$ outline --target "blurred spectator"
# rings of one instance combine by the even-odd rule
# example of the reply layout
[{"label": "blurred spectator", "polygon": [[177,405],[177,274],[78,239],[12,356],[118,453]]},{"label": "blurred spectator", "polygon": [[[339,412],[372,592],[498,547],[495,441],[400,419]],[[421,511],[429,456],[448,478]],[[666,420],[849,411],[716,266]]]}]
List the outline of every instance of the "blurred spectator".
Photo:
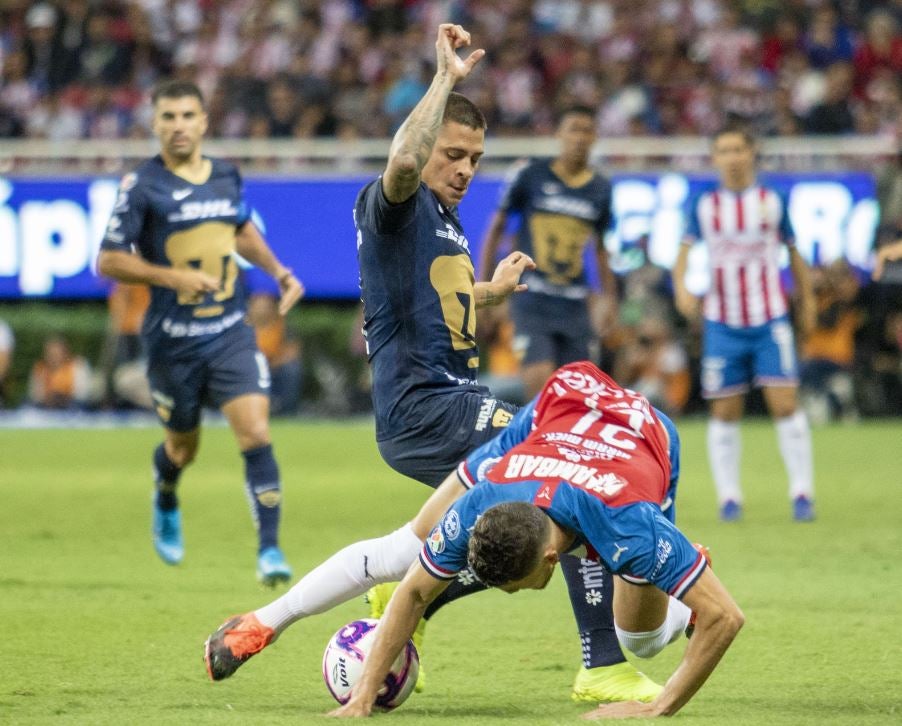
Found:
[{"label": "blurred spectator", "polygon": [[33,364],[29,377],[28,394],[29,402],[38,407],[53,409],[70,409],[85,405],[89,400],[91,392],[91,368],[84,358],[73,354],[66,339],[58,335],[53,335],[44,342],[42,357]]},{"label": "blurred spectator", "polygon": [[826,267],[812,268],[812,279],[817,305],[817,323],[802,344],[799,373],[802,398],[811,420],[822,422],[838,418],[853,418],[857,415],[855,407],[852,370],[855,354],[855,335],[862,322],[862,314],[857,305],[859,286],[857,277],[845,261],[839,260]]},{"label": "blurred spectator", "polygon": [[299,110],[296,92],[290,83],[284,77],[275,81],[268,87],[266,95],[266,118],[268,126],[268,136],[276,138],[287,138],[292,136],[299,117]]},{"label": "blurred spectator", "polygon": [[74,76],[72,65],[61,42],[58,32],[58,12],[50,3],[38,3],[31,6],[25,16],[26,34],[24,41],[24,51],[26,59],[28,78],[35,88],[44,93],[53,92],[72,80]]},{"label": "blurred spectator", "polygon": [[250,298],[248,304],[248,320],[255,329],[258,347],[267,360],[271,376],[270,399],[270,411],[273,416],[297,414],[299,408],[302,373],[300,342],[288,334],[285,318],[278,312],[278,297],[268,293],[254,293]]},{"label": "blurred spectator", "polygon": [[12,361],[15,343],[15,339],[12,331],[10,327],[4,320],[0,319],[0,408],[6,408],[9,402],[8,399],[7,384]]},{"label": "blurred spectator", "polygon": [[779,16],[774,22],[773,27],[765,34],[762,42],[760,63],[763,70],[775,75],[780,69],[787,54],[794,51],[802,50],[802,37],[798,22],[792,15],[785,14]]},{"label": "blurred spectator", "polygon": [[479,375],[479,383],[489,388],[499,399],[519,404],[526,403],[526,391],[521,377],[520,364],[524,352],[522,345],[518,348],[514,323],[510,318],[508,300],[497,307],[481,309],[477,319],[477,337],[481,349],[487,353],[487,364],[485,372]]},{"label": "blurred spectator", "polygon": [[877,194],[881,217],[878,239],[878,245],[888,242],[893,238],[902,237],[902,148],[878,176]]},{"label": "blurred spectator", "polygon": [[131,73],[132,59],[130,44],[125,39],[131,34],[129,29],[117,34],[116,29],[119,19],[106,11],[98,10],[88,16],[84,42],[78,52],[79,60],[79,77],[80,82],[113,85],[125,82]]},{"label": "blurred spectator", "polygon": [[642,393],[655,406],[669,415],[679,415],[688,401],[691,388],[691,380],[688,357],[682,345],[674,338],[672,329],[661,318],[646,318],[639,323],[632,338],[617,352],[612,375],[622,385]]},{"label": "blurred spectator", "polygon": [[804,44],[807,55],[813,67],[821,69],[825,69],[838,62],[846,62],[851,61],[853,54],[853,37],[851,31],[842,22],[836,10],[831,3],[823,3],[815,8],[806,33],[804,37]]},{"label": "blurred spectator", "polygon": [[651,262],[647,251],[648,236],[641,236],[635,245],[622,256],[631,260],[630,269],[618,276],[621,320],[628,325],[633,325],[646,318],[656,318],[664,321],[671,327],[676,318],[669,271]]},{"label": "blurred spectator", "polygon": [[902,70],[902,40],[897,22],[890,12],[883,10],[876,10],[867,17],[863,42],[858,47],[854,56],[854,65],[856,76],[856,86],[862,95],[866,94],[869,84],[878,76],[898,77]]},{"label": "blurred spectator", "polygon": [[837,62],[827,68],[825,76],[826,83],[823,100],[812,108],[805,121],[805,130],[812,134],[843,134],[852,132],[855,128],[855,121],[850,103],[852,88],[852,67],[846,62]]},{"label": "blurred spectator", "polygon": [[55,141],[71,140],[81,138],[84,125],[84,116],[76,107],[64,100],[62,93],[53,93],[43,96],[27,116],[27,135],[32,138],[37,138]]},{"label": "blurred spectator", "polygon": [[23,51],[14,51],[5,56],[2,77],[2,85],[0,85],[0,105],[6,109],[16,118],[20,125],[22,121],[37,102],[40,95],[38,87],[29,77],[27,71],[27,59]]},{"label": "blurred spectator", "polygon": [[132,126],[132,119],[128,106],[124,104],[121,98],[115,96],[113,88],[101,83],[94,83],[88,87],[84,102],[83,137],[93,139],[124,138]]}]

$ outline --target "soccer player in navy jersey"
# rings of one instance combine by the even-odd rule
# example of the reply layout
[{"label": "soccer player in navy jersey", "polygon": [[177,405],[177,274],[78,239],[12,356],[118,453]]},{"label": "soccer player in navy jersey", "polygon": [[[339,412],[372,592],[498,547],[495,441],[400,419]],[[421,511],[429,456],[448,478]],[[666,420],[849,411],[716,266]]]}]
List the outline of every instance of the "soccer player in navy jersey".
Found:
[{"label": "soccer player in navy jersey", "polygon": [[[761,386],[767,407],[775,421],[779,446],[788,475],[793,517],[797,522],[814,520],[814,493],[811,437],[808,422],[797,396],[798,378],[794,334],[789,318],[789,306],[781,285],[779,256],[784,245],[788,252],[799,307],[797,320],[803,335],[813,329],[817,312],[807,266],[796,248],[786,202],[778,193],[756,181],[756,151],[753,139],[741,128],[726,127],[713,138],[713,162],[719,174],[719,188],[699,195],[690,208],[688,227],[673,270],[676,306],[689,319],[704,315],[701,391],[709,401],[708,452],[722,521],[735,521],[742,517],[743,498],[740,483],[740,425],[745,397],[751,383]],[[686,276],[690,250],[696,242],[704,242],[708,249],[712,281],[702,303],[687,289]]]},{"label": "soccer player in navy jersey", "polygon": [[[368,356],[372,369],[377,442],[381,455],[395,470],[434,488],[451,477],[448,489],[456,497],[459,486],[454,470],[458,462],[509,424],[518,407],[494,398],[476,379],[479,361],[475,335],[476,308],[497,303],[526,289],[519,278],[535,264],[527,254],[516,250],[499,263],[490,282],[476,282],[468,243],[456,211],[475,173],[484,150],[485,120],[477,106],[452,90],[456,83],[468,76],[485,52],[478,49],[462,60],[455,50],[470,44],[470,34],[455,24],[440,25],[436,45],[437,70],[431,86],[394,136],[385,173],[362,189],[354,208]],[[290,623],[343,601],[367,580],[373,585],[393,580],[385,577],[420,548],[424,532],[410,523],[387,536],[359,543],[332,557],[268,607],[227,621],[206,642],[207,671],[215,681],[226,677]],[[581,598],[575,608],[585,656],[573,689],[573,698],[596,701],[653,698],[661,688],[627,662],[614,633],[609,596],[601,609],[588,602],[583,579],[573,568]],[[454,599],[485,589],[471,574],[464,572],[433,605],[426,617]],[[375,618],[390,595],[390,586],[380,586],[368,592]],[[431,526],[443,510],[444,498],[421,518]]]},{"label": "soccer player in navy jersey", "polygon": [[511,314],[515,327],[515,345],[522,354],[522,377],[528,398],[534,397],[557,367],[573,361],[590,359],[590,341],[597,336],[592,326],[589,304],[593,298],[584,264],[586,244],[592,242],[601,284],[602,297],[597,298],[604,308],[606,320],[617,314],[617,286],[604,245],[604,236],[611,223],[611,186],[607,179],[589,165],[590,151],[597,137],[594,113],[589,107],[573,106],[561,112],[557,127],[560,152],[554,159],[536,159],[519,163],[513,168],[498,207],[491,220],[481,251],[480,274],[485,279],[492,273],[510,215],[519,215],[514,246],[534,258],[537,267],[522,276],[529,289],[511,300]]},{"label": "soccer player in navy jersey", "polygon": [[[477,308],[498,303],[512,294],[528,294],[526,276],[539,282],[545,277],[535,277],[536,264],[526,250],[516,250],[500,261],[489,280],[476,282],[468,244],[457,211],[484,153],[485,118],[474,104],[451,89],[468,75],[485,53],[478,49],[462,60],[454,50],[470,44],[470,36],[462,27],[449,24],[440,27],[436,44],[437,70],[431,86],[394,136],[385,172],[360,192],[355,207],[365,337],[372,371],[377,443],[382,457],[396,470],[435,488],[461,459],[508,424],[517,407],[497,399],[476,381],[479,359],[475,336]],[[583,664],[574,687],[574,697],[594,699],[619,692],[629,697],[652,697],[659,687],[640,674],[626,660],[615,637],[609,596],[598,608],[588,595],[579,560],[571,558],[565,571],[584,652]],[[464,572],[427,616],[449,601],[482,588]],[[596,210],[587,210],[583,200],[569,200],[572,214],[606,218],[604,183],[598,182]],[[595,184],[594,174],[568,165],[556,167],[573,185]],[[590,334],[562,307],[551,312],[564,317],[556,323],[558,328],[572,326],[577,337]],[[384,588],[370,593],[374,616],[378,616],[385,598]]]},{"label": "soccer player in navy jersey", "polygon": [[192,82],[170,81],[160,84],[153,93],[153,129],[161,144],[160,154],[142,163],[122,179],[115,208],[102,242],[97,268],[101,274],[125,282],[151,285],[151,300],[141,332],[148,356],[148,375],[155,409],[165,429],[165,439],[152,453],[156,492],[153,504],[153,546],[166,564],[180,564],[184,553],[177,487],[183,469],[193,460],[198,450],[201,409],[206,402],[220,408],[232,428],[245,463],[245,481],[259,538],[256,575],[267,586],[291,578],[291,570],[278,544],[281,493],[280,476],[270,440],[268,394],[270,377],[265,358],[257,349],[253,329],[245,322],[245,303],[235,253],[269,273],[280,285],[280,313],[285,314],[301,297],[304,289],[293,273],[279,262],[251,220],[238,170],[232,164],[202,155],[202,139],[208,124],[201,93]]},{"label": "soccer player in navy jersey", "polygon": [[473,486],[444,513],[427,538],[421,552],[392,597],[349,703],[331,713],[339,717],[368,716],[388,669],[425,610],[460,569],[470,566],[484,584],[510,592],[545,588],[562,554],[576,551],[617,573],[614,603],[618,639],[636,655],[650,658],[682,634],[692,635],[682,662],[659,695],[649,703],[629,702],[604,705],[587,715],[597,718],[672,715],[685,704],[709,676],[743,624],[743,614],[709,568],[705,549],[690,543],[673,523],[680,444],[673,424],[638,394],[622,388],[591,363],[580,362],[561,367],[549,380],[537,400],[519,412],[507,430],[475,452],[459,467],[460,480]]}]

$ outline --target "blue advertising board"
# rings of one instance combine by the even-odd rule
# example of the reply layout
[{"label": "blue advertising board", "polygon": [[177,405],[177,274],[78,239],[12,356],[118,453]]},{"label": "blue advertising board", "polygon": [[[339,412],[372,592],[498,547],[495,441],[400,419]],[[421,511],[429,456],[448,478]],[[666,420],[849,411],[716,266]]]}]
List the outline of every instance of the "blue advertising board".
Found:
[{"label": "blue advertising board", "polygon": [[[117,194],[116,178],[85,179],[0,177],[0,298],[104,298],[109,284],[92,274],[92,265]],[[293,267],[306,286],[309,299],[352,299],[358,297],[358,273],[352,211],[358,189],[369,179],[362,177],[339,178],[247,178],[246,195],[272,247],[287,265]],[[800,251],[809,261],[826,262],[843,256],[858,268],[869,268],[874,233],[879,217],[873,176],[866,173],[807,174],[768,174],[761,178],[786,196]],[[628,269],[637,259],[631,254],[638,239],[647,238],[650,260],[668,268],[674,261],[684,225],[687,202],[699,191],[715,184],[711,176],[669,173],[615,175],[613,202],[616,225],[605,241],[616,270]],[[460,211],[476,261],[479,244],[500,193],[501,179],[484,176],[474,181]],[[691,287],[699,291],[706,285],[703,256],[694,255],[690,272]],[[249,272],[250,286],[263,285],[260,272]]]}]

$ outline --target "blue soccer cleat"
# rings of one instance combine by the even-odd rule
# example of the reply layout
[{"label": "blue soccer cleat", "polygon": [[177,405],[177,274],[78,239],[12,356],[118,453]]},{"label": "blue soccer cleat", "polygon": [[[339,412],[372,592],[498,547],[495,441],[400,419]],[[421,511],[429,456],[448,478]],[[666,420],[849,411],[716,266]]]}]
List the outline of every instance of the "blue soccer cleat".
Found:
[{"label": "blue soccer cleat", "polygon": [[724,522],[732,522],[739,521],[742,517],[742,505],[734,500],[727,500],[720,506],[720,519]]},{"label": "blue soccer cleat", "polygon": [[813,502],[807,496],[801,495],[794,499],[792,505],[793,515],[793,519],[798,522],[809,522],[814,521],[815,517]]},{"label": "blue soccer cleat", "polygon": [[179,509],[163,510],[154,502],[152,531],[154,548],[161,559],[168,565],[177,565],[182,561],[184,554],[184,549],[181,530],[181,518]]},{"label": "blue soccer cleat", "polygon": [[287,582],[292,578],[292,569],[288,564],[281,550],[277,547],[272,546],[265,549],[259,554],[257,564],[257,578],[263,586],[273,587],[280,583]]}]

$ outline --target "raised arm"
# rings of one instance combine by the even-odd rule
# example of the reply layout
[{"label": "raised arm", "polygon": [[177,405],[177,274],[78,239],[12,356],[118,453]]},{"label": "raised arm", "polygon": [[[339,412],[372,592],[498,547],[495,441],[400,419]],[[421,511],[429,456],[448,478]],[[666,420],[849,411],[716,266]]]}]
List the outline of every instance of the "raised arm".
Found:
[{"label": "raised arm", "polygon": [[284,316],[304,294],[303,286],[290,269],[281,264],[266,242],[253,222],[249,221],[238,229],[236,236],[236,250],[242,257],[266,272],[279,284],[280,293],[279,313]]},{"label": "raised arm", "polygon": [[406,575],[395,591],[377,629],[373,648],[367,657],[361,678],[353,690],[351,700],[345,705],[331,712],[330,716],[345,718],[370,716],[375,700],[394,661],[414,632],[417,624],[428,606],[451,582],[432,577],[417,560],[411,566]]},{"label": "raised arm", "polygon": [[459,25],[443,24],[439,26],[436,44],[436,73],[428,90],[395,134],[390,148],[387,166],[382,178],[383,193],[389,202],[400,203],[411,197],[415,192],[420,182],[420,174],[430,155],[438,134],[448,97],[457,82],[466,77],[485,54],[484,50],[475,50],[464,60],[457,56],[456,49],[470,44],[470,34]]}]

